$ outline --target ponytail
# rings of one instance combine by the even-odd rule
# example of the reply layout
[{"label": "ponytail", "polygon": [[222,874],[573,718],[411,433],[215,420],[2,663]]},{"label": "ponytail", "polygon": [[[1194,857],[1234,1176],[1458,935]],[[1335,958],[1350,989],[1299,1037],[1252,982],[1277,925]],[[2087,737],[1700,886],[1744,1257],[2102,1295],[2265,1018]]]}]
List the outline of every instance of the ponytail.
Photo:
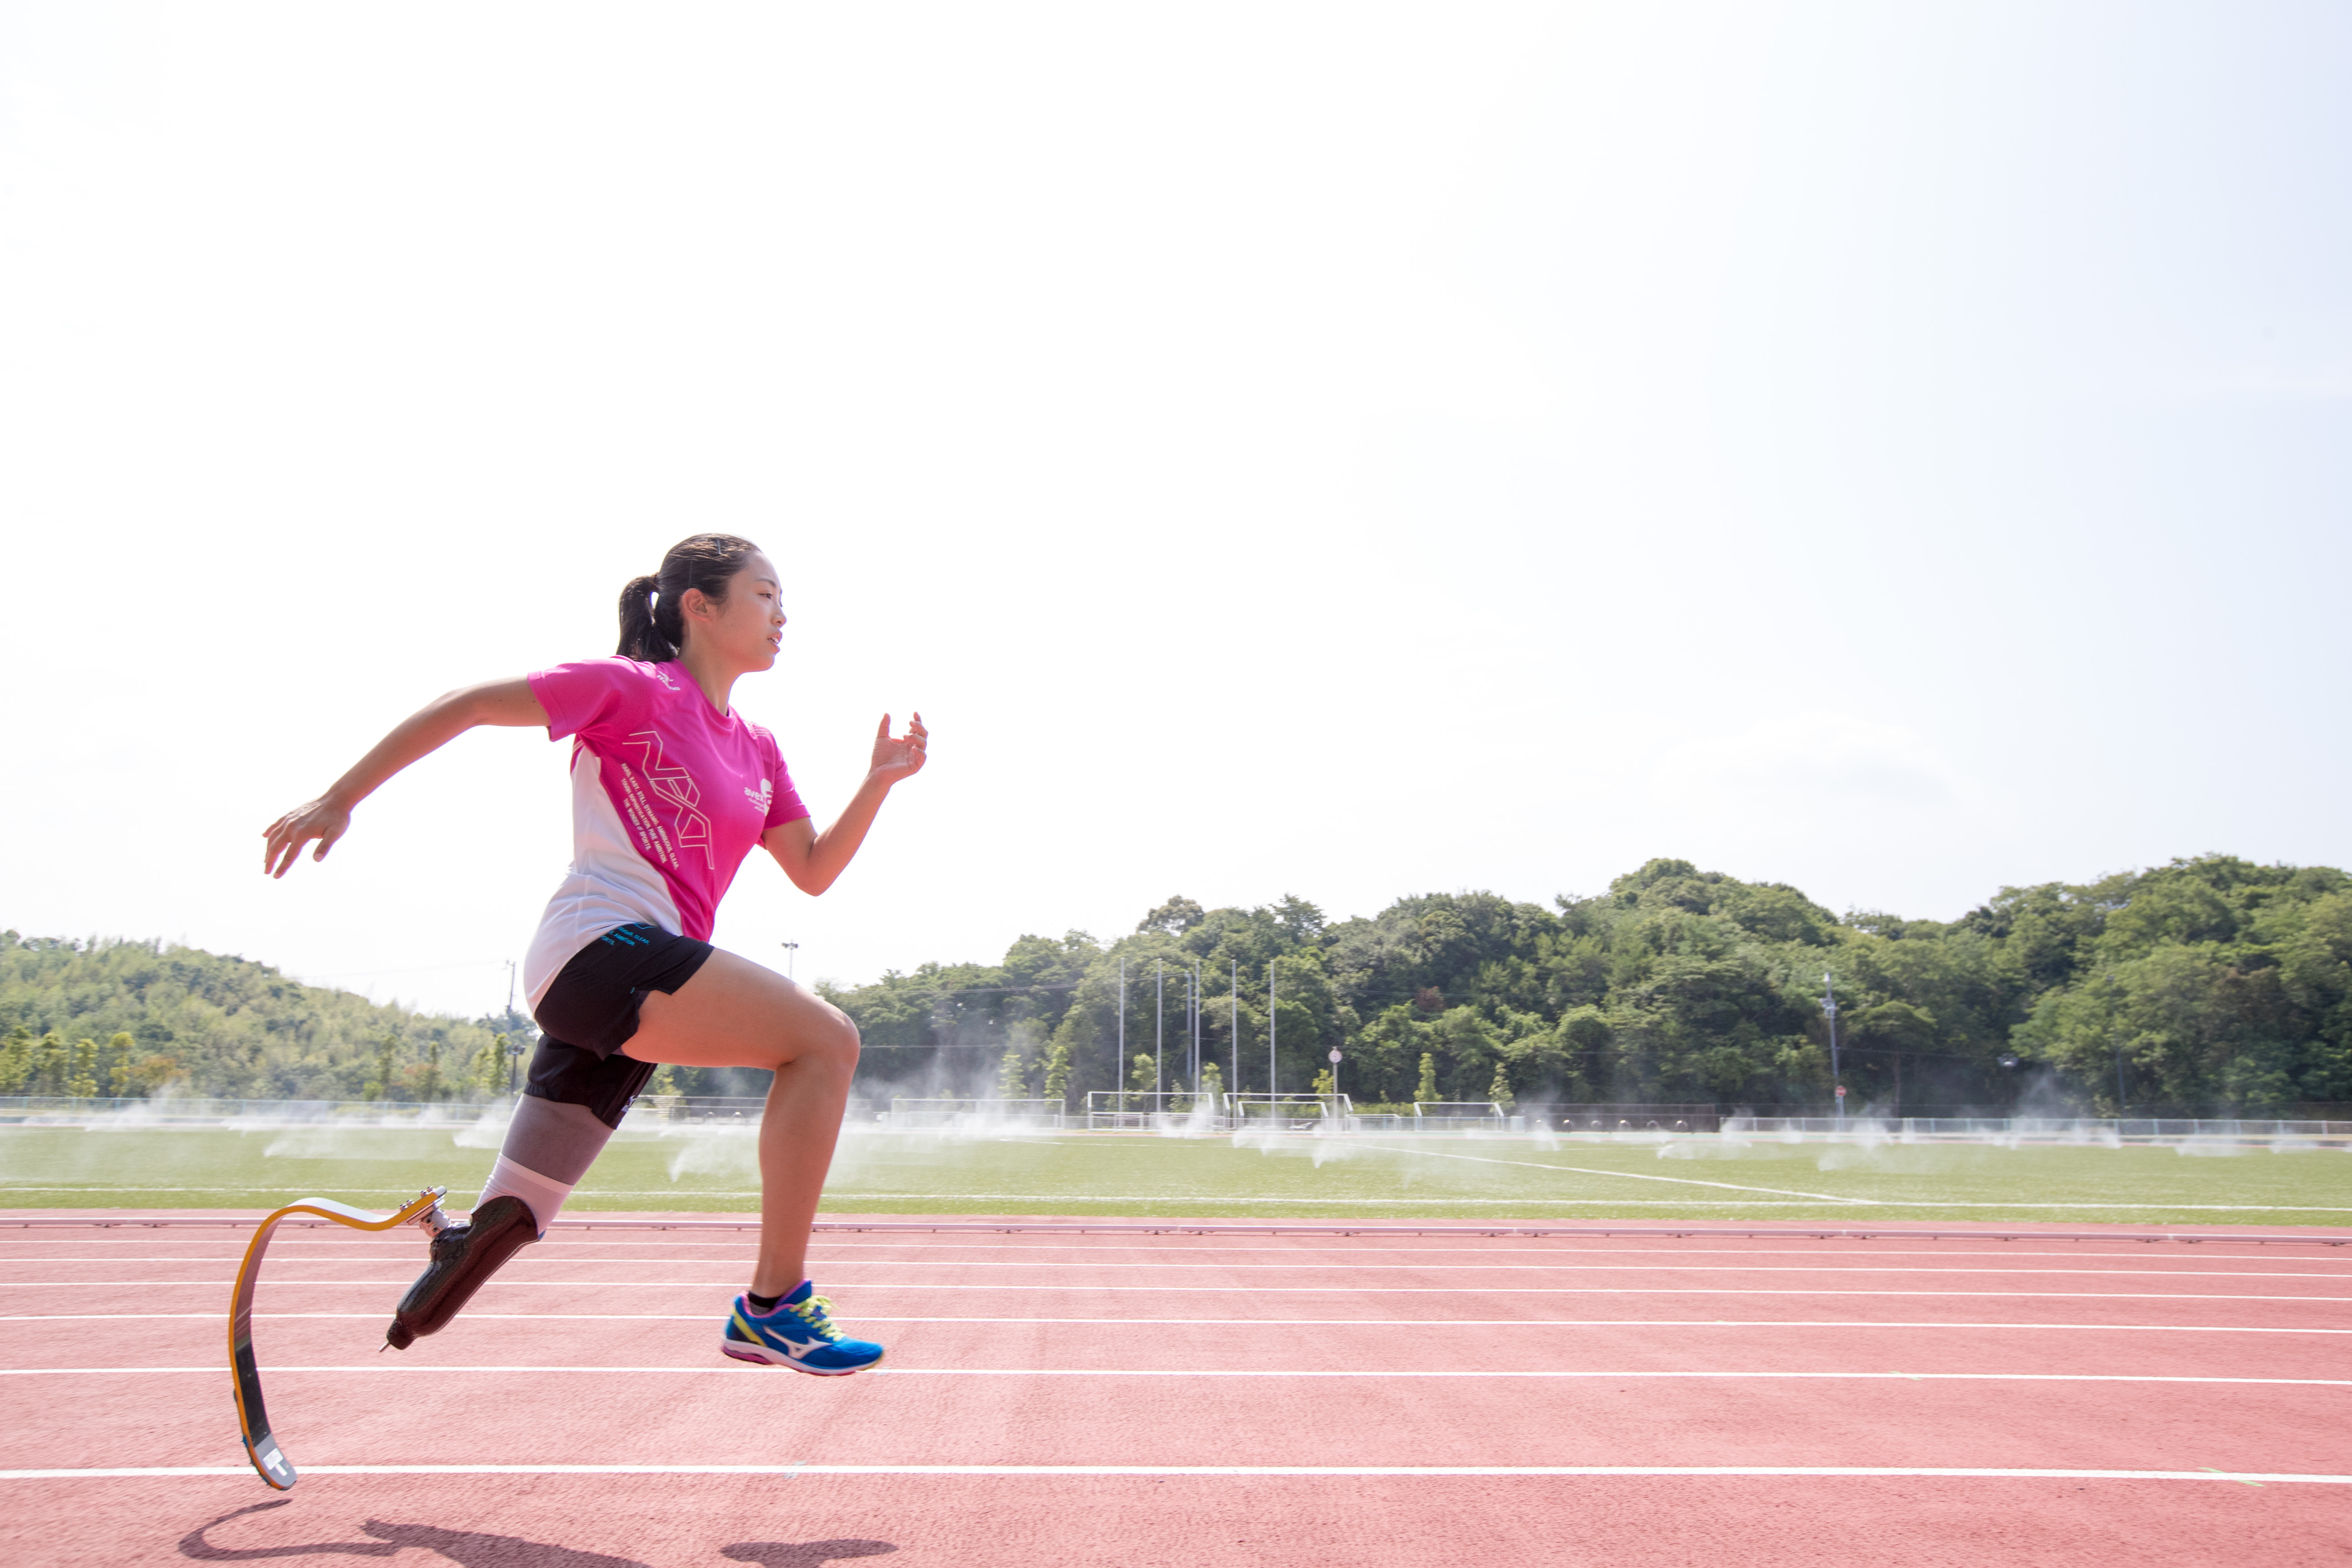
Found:
[{"label": "ponytail", "polygon": [[689,589],[698,589],[711,601],[723,604],[732,577],[758,547],[733,535],[706,533],[682,540],[665,555],[659,574],[635,577],[624,588],[619,598],[619,656],[651,663],[672,662],[681,655],[685,643],[683,597]]},{"label": "ponytail", "polygon": [[620,637],[617,651],[620,656],[649,663],[668,662],[678,657],[680,638],[666,637],[657,626],[655,602],[659,579],[648,574],[632,579],[623,589],[619,603]]}]

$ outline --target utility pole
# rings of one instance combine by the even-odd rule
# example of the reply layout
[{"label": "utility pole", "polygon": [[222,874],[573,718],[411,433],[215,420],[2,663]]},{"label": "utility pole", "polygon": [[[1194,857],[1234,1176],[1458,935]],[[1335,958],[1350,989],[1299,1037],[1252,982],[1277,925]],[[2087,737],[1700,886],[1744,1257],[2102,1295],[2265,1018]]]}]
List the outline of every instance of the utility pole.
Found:
[{"label": "utility pole", "polygon": [[1232,961],[1230,1013],[1229,1014],[1231,1058],[1233,1078],[1229,1091],[1237,1094],[1241,1089],[1239,1068],[1239,1050],[1237,959]]},{"label": "utility pole", "polygon": [[508,1042],[506,1049],[509,1066],[509,1094],[516,1093],[520,1047],[515,1039],[515,995],[517,966],[515,961],[509,960],[506,962],[509,972],[509,993],[505,1016]]},{"label": "utility pole", "polygon": [[1840,1068],[1836,1025],[1837,1006],[1834,997],[1832,972],[1824,971],[1825,992],[1822,1009],[1828,1026],[1837,1116],[1842,1126],[1845,1114],[1845,1095]]},{"label": "utility pole", "polygon": [[1154,1055],[1155,1082],[1153,1110],[1159,1110],[1159,1098],[1164,1091],[1164,1006],[1165,1000],[1164,962],[1155,960],[1155,1047]]},{"label": "utility pole", "polygon": [[797,948],[801,945],[795,942],[784,942],[780,944],[787,952],[788,979],[793,979],[796,962]]},{"label": "utility pole", "polygon": [[1123,956],[1119,963],[1119,993],[1118,1002],[1118,1024],[1114,1081],[1114,1088],[1117,1094],[1116,1106],[1120,1112],[1124,1112],[1124,1086],[1126,1072],[1126,1060],[1124,1022],[1127,1000],[1126,965]]}]

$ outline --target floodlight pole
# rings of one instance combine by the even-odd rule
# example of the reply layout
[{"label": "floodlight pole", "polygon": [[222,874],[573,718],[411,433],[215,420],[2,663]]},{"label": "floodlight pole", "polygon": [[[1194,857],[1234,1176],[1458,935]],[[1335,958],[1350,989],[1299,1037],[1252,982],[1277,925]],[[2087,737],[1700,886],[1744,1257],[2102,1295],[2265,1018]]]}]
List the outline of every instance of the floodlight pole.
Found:
[{"label": "floodlight pole", "polygon": [[1119,993],[1118,1002],[1118,1024],[1114,1081],[1117,1109],[1122,1115],[1124,1110],[1124,1082],[1126,1072],[1124,1019],[1127,999],[1126,967],[1123,956],[1119,963]]},{"label": "floodlight pole", "polygon": [[797,950],[800,945],[797,942],[784,942],[779,944],[787,952],[787,970],[788,979],[794,978]]},{"label": "floodlight pole", "polygon": [[1239,1071],[1238,980],[1238,967],[1236,959],[1231,961],[1231,995],[1229,1017],[1230,1046],[1233,1079],[1230,1092],[1236,1094],[1242,1091]]},{"label": "floodlight pole", "polygon": [[[1842,1089],[1836,1026],[1837,1005],[1834,997],[1832,973],[1825,970],[1824,976],[1825,994],[1822,1007],[1827,1023],[1832,1058],[1833,1088]],[[1835,1095],[1837,1118],[1842,1125],[1845,1114],[1844,1097],[1842,1092]]]},{"label": "floodlight pole", "polygon": [[1269,1057],[1269,1097],[1278,1095],[1278,1071],[1276,1047],[1278,1023],[1276,1013],[1276,974],[1274,963],[1269,960],[1268,972]]},{"label": "floodlight pole", "polygon": [[1201,982],[1200,964],[1197,957],[1191,969],[1189,999],[1191,1029],[1190,1079],[1196,1101],[1200,1090],[1202,1032]]},{"label": "floodlight pole", "polygon": [[1164,1091],[1163,1062],[1164,1058],[1164,961],[1155,961],[1155,1041],[1154,1062],[1155,1072],[1154,1110],[1159,1108],[1159,1098]]}]

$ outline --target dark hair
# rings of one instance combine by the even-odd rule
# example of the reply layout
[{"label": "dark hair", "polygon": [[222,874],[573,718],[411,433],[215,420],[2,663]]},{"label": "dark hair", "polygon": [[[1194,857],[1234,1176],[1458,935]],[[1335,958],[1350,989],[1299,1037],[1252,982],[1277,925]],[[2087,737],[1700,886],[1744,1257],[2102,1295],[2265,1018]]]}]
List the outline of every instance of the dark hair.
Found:
[{"label": "dark hair", "polygon": [[699,588],[712,601],[724,603],[730,582],[757,548],[749,541],[729,534],[703,533],[680,541],[665,554],[659,574],[635,577],[625,585],[619,599],[620,638],[618,655],[655,664],[678,658],[684,644],[683,597],[688,589]]}]

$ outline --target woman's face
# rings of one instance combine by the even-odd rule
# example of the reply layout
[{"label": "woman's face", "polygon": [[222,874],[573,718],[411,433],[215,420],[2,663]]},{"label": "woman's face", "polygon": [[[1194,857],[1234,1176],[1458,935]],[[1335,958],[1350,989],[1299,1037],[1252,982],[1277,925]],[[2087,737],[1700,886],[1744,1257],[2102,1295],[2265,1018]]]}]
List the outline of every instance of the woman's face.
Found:
[{"label": "woman's face", "polygon": [[776,659],[786,618],[781,605],[781,590],[777,571],[763,553],[754,552],[729,581],[724,601],[711,601],[707,595],[690,593],[684,606],[693,639],[703,643],[731,668],[745,674],[771,669]]}]

